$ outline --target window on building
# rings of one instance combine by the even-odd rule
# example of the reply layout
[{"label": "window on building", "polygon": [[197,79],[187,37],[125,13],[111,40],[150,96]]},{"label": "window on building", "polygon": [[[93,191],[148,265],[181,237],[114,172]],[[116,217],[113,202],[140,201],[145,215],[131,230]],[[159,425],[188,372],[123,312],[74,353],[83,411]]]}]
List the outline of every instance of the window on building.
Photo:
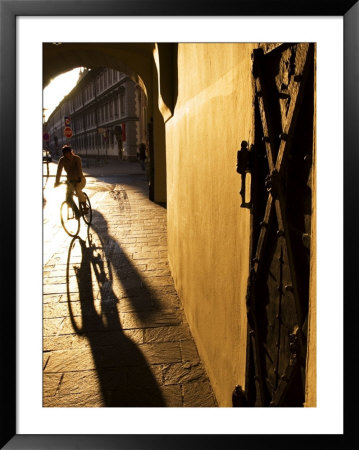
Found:
[{"label": "window on building", "polygon": [[121,114],[124,114],[125,112],[125,89],[123,88],[121,88],[119,92],[120,108]]}]

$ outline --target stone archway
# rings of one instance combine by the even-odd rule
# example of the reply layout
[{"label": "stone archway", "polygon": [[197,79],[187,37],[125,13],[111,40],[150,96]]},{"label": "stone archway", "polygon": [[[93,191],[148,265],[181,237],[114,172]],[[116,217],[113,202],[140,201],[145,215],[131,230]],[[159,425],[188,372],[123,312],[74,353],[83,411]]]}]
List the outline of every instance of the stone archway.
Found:
[{"label": "stone archway", "polygon": [[[159,89],[159,71],[161,58],[163,60],[162,53],[165,53],[165,61],[168,61],[169,47],[165,47],[165,52],[154,43],[43,43],[43,87],[47,86],[53,78],[67,71],[80,66],[92,69],[100,67],[108,67],[125,73],[134,81],[139,84],[147,95],[148,105],[148,123],[152,139],[151,146],[152,151],[150,177],[151,181],[150,190],[150,200],[162,203],[166,203],[166,157],[165,122],[173,112],[173,104],[172,85],[168,81],[168,75],[162,82],[163,87]],[[162,99],[161,91],[165,92]]]}]

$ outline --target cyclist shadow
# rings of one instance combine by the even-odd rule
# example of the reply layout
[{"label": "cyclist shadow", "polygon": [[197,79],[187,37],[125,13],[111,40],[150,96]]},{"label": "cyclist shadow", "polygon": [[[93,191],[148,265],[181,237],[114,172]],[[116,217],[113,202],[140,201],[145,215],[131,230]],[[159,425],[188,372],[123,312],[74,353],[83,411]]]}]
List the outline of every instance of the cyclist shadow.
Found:
[{"label": "cyclist shadow", "polygon": [[[76,333],[87,338],[90,348],[103,400],[104,406],[119,407],[127,406],[140,407],[153,407],[166,406],[161,390],[144,356],[137,345],[124,333],[119,317],[117,306],[119,301],[112,287],[113,275],[103,238],[92,230],[88,235],[88,244],[78,236],[72,239],[69,250],[67,265],[67,296],[71,323]],[[77,304],[78,310],[74,312]]]}]

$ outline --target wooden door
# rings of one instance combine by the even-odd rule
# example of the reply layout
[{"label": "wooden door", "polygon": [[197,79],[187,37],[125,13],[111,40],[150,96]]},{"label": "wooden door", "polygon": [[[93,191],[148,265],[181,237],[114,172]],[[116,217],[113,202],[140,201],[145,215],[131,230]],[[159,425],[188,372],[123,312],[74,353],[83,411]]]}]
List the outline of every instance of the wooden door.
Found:
[{"label": "wooden door", "polygon": [[[311,236],[312,195],[312,168],[314,129],[314,44],[282,44],[267,52],[261,48],[253,52],[253,79],[255,95],[255,143],[249,147],[246,143],[242,143],[242,149],[239,153],[237,170],[242,173],[250,171],[252,177],[250,202],[243,201],[242,206],[250,208],[252,213],[252,258],[247,297],[248,325],[248,339],[246,392],[234,391],[234,406],[303,406],[305,395],[307,319],[308,315]],[[243,154],[247,163],[243,167]]]}]

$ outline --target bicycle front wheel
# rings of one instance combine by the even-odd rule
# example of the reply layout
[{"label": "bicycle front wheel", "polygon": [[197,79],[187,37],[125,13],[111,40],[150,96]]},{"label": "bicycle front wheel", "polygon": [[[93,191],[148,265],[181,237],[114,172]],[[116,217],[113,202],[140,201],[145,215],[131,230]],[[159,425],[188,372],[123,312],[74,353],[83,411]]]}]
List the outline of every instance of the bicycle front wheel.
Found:
[{"label": "bicycle front wheel", "polygon": [[[86,199],[85,208],[86,208],[85,211],[81,204],[80,206],[84,221],[88,225],[90,225],[92,221],[92,210],[90,200],[87,194],[84,191],[84,195]],[[86,213],[84,212],[87,211]]]},{"label": "bicycle front wheel", "polygon": [[72,208],[65,200],[61,205],[60,209],[60,213],[61,223],[64,229],[68,235],[72,237],[77,236],[78,233],[80,228],[80,222],[79,218],[76,218],[75,213]]}]

